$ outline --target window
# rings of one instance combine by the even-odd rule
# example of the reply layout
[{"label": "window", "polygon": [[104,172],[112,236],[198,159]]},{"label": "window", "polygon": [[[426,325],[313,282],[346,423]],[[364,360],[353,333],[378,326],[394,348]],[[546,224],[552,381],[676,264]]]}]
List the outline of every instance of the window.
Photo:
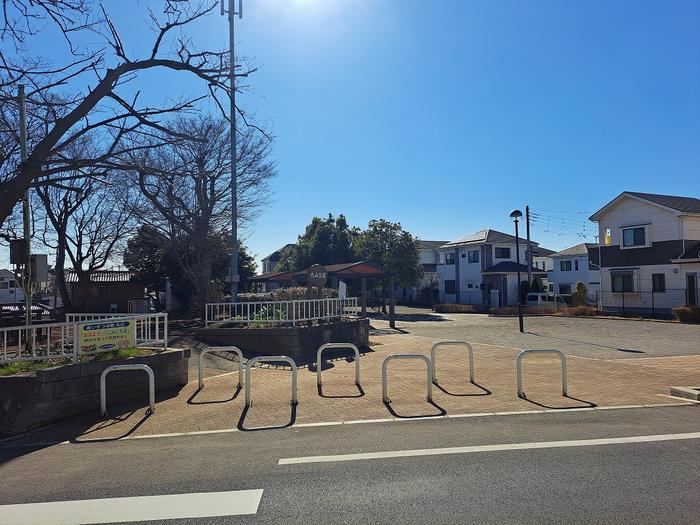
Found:
[{"label": "window", "polygon": [[606,228],[605,230],[604,243],[607,247],[608,246],[612,245],[612,233],[610,228]]},{"label": "window", "polygon": [[447,280],[443,283],[445,284],[445,293],[448,294],[455,294],[456,289],[455,284],[455,280]]},{"label": "window", "polygon": [[665,274],[661,273],[652,274],[652,292],[666,292],[665,281]]},{"label": "window", "polygon": [[579,269],[579,261],[577,260],[574,261],[575,267],[575,271],[578,271]]},{"label": "window", "polygon": [[633,276],[632,272],[617,272],[611,274],[612,292],[618,293],[627,292],[634,292],[633,280]]},{"label": "window", "polygon": [[510,257],[510,248],[508,247],[496,247],[495,250],[495,258],[500,259],[509,259]]},{"label": "window", "polygon": [[633,228],[626,228],[622,230],[623,242],[623,247],[645,246],[646,242],[645,227],[635,227]]},{"label": "window", "polygon": [[473,282],[471,281],[467,281],[467,288],[474,288]]},{"label": "window", "polygon": [[563,271],[571,271],[572,269],[572,262],[569,260],[564,260],[560,261],[560,270]]},{"label": "window", "polygon": [[451,252],[452,253],[447,253],[445,259],[447,265],[454,265],[455,263],[455,254]]},{"label": "window", "polygon": [[549,283],[548,286],[548,290],[549,292],[553,292],[554,290],[554,285],[553,283]]},{"label": "window", "polygon": [[5,281],[0,281],[0,289],[8,289],[9,287],[9,283]]},{"label": "window", "polygon": [[469,251],[468,252],[468,263],[478,263],[479,261],[479,251],[477,250],[471,250]]},{"label": "window", "polygon": [[571,294],[571,284],[559,284],[559,293],[562,294]]}]

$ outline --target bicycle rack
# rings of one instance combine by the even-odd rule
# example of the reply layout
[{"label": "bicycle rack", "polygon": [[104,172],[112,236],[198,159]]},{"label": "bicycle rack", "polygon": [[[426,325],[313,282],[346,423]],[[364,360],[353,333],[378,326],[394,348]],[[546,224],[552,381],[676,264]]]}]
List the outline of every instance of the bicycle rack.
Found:
[{"label": "bicycle rack", "polygon": [[203,365],[203,361],[205,354],[215,351],[219,351],[234,352],[238,357],[239,364],[238,383],[237,387],[242,389],[243,383],[243,356],[241,351],[238,347],[232,346],[227,347],[207,347],[200,352],[199,359],[198,381],[200,390],[204,389]]},{"label": "bicycle rack", "polygon": [[294,406],[298,404],[297,395],[297,367],[294,361],[290,357],[284,356],[260,356],[250,359],[247,363],[245,373],[245,403],[246,407],[251,406],[251,391],[250,370],[253,365],[258,362],[277,362],[282,361],[288,363],[292,369],[292,394],[291,405]]},{"label": "bicycle rack", "polygon": [[474,356],[472,347],[467,341],[450,340],[446,341],[439,341],[434,344],[431,349],[431,359],[432,367],[433,383],[437,385],[438,381],[436,370],[436,353],[438,349],[443,346],[464,346],[468,349],[470,382],[474,383],[475,380],[474,375]]},{"label": "bicycle rack", "polygon": [[517,391],[518,397],[524,398],[525,396],[522,387],[522,360],[526,355],[535,353],[542,354],[548,353],[551,354],[555,354],[559,356],[561,364],[562,378],[562,395],[567,396],[567,368],[565,355],[560,350],[546,349],[533,349],[531,350],[522,350],[517,356],[516,363]]},{"label": "bicycle rack", "polygon": [[424,361],[426,363],[427,377],[427,401],[432,402],[432,389],[433,381],[431,360],[426,356],[419,354],[393,354],[386,357],[385,358],[382,363],[382,398],[385,403],[391,403],[391,401],[387,394],[388,390],[387,381],[387,365],[391,360],[406,359],[416,359]]},{"label": "bicycle rack", "polygon": [[356,345],[349,343],[326,343],[319,347],[317,354],[317,361],[316,365],[317,371],[317,385],[322,386],[322,380],[321,376],[322,370],[322,352],[327,349],[352,349],[355,355],[355,384],[360,387],[360,354]]},{"label": "bicycle rack", "polygon": [[141,370],[147,372],[149,379],[149,398],[150,412],[152,415],[155,411],[155,383],[153,370],[148,366],[144,364],[127,364],[125,365],[113,365],[106,368],[102,373],[100,377],[100,388],[101,412],[103,416],[107,416],[106,403],[106,378],[108,374],[115,371],[134,370]]}]

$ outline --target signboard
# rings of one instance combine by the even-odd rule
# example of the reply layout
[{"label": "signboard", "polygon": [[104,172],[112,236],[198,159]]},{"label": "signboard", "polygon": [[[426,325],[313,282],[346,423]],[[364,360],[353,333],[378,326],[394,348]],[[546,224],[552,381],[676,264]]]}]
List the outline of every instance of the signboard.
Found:
[{"label": "signboard", "polygon": [[307,285],[312,286],[322,287],[326,282],[328,277],[326,268],[317,264],[315,264],[307,270]]},{"label": "signboard", "polygon": [[106,319],[104,320],[97,320],[78,323],[77,328],[77,340],[78,348],[80,353],[89,353],[136,346],[135,335],[135,319]]}]

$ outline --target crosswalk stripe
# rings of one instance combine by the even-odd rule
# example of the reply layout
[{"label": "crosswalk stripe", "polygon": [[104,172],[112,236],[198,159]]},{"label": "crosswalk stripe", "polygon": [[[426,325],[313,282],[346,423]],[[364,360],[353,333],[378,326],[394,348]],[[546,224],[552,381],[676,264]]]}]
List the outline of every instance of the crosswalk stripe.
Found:
[{"label": "crosswalk stripe", "polygon": [[624,444],[657,442],[679,440],[700,439],[700,432],[689,433],[637,436],[561,441],[513,443],[442,448],[420,449],[346,454],[336,455],[283,458],[278,461],[278,465],[351,461],[411,457],[489,452],[516,450],[559,448]]},{"label": "crosswalk stripe", "polygon": [[253,514],[257,513],[263,489],[250,490],[127,497],[4,505],[0,505],[0,521],[5,525],[25,524],[40,525],[59,525],[98,524],[184,518],[199,518]]}]

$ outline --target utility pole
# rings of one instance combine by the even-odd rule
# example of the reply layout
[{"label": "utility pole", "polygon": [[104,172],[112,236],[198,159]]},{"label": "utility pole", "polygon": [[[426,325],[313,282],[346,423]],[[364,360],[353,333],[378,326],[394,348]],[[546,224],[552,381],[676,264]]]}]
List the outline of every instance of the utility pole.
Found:
[{"label": "utility pole", "polygon": [[[31,325],[32,321],[32,314],[31,310],[32,300],[31,259],[31,246],[30,201],[29,188],[24,193],[22,209],[23,223],[23,234],[25,242],[25,257],[26,257],[22,279],[25,296],[25,319],[26,325]],[[27,150],[27,129],[25,99],[25,86],[21,83],[18,87],[18,98],[20,122],[20,138],[21,158],[22,164],[26,163],[28,155]]]},{"label": "utility pole", "polygon": [[242,19],[242,0],[238,0],[238,12],[234,6],[235,0],[228,0],[228,12],[224,4],[226,0],[221,0],[221,15],[228,14],[229,29],[230,79],[230,133],[231,177],[230,187],[231,197],[231,210],[232,250],[230,268],[231,290],[231,303],[237,301],[238,284],[240,280],[238,264],[238,254],[239,252],[237,215],[238,217],[237,186],[237,138],[235,92],[235,27],[234,20],[236,15]]},{"label": "utility pole", "polygon": [[532,268],[533,264],[531,243],[530,238],[530,214],[529,207],[527,204],[525,208],[526,212],[526,245],[527,255],[526,259],[528,278],[528,285],[531,286],[532,284]]}]

